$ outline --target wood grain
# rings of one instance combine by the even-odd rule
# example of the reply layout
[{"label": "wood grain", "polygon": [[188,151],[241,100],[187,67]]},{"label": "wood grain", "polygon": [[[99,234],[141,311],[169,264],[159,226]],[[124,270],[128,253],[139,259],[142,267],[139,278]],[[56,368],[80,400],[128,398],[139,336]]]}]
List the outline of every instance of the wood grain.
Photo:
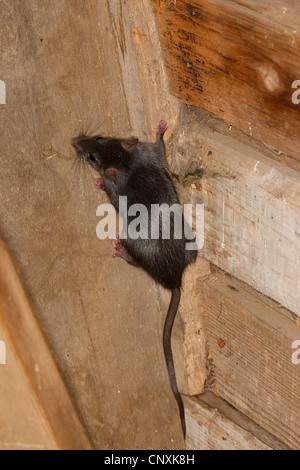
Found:
[{"label": "wood grain", "polygon": [[201,403],[207,405],[207,406],[216,410],[228,419],[233,422],[241,428],[249,433],[270,448],[276,450],[290,450],[289,447],[274,436],[251,420],[245,415],[224,400],[220,397],[216,395],[209,391],[205,391],[205,392],[195,398]]},{"label": "wood grain", "polygon": [[292,364],[292,343],[300,337],[300,329],[294,316],[274,302],[232,277],[222,273],[217,273],[199,286],[198,296],[200,312],[204,320],[207,342],[210,372],[208,381],[210,389],[263,428],[268,431],[291,448],[298,449],[300,444],[300,407],[299,403],[300,381],[299,366]]},{"label": "wood grain", "polygon": [[299,6],[294,2],[208,0],[179,0],[175,1],[161,0],[153,0],[162,41],[165,60],[173,93],[184,102],[204,108],[223,118],[228,123],[236,126],[255,138],[299,160],[299,141],[297,137],[300,124],[300,107],[292,103],[292,83],[300,78],[300,68],[298,59],[300,51],[300,31],[298,26],[300,21]]},{"label": "wood grain", "polygon": [[[4,421],[1,431],[1,443],[5,448],[32,446],[36,448],[42,445],[49,449],[58,448],[62,450],[92,450],[91,445],[85,430],[82,426],[68,392],[26,295],[21,281],[3,241],[0,238],[0,313],[1,331],[5,330],[6,342],[9,349],[8,363],[0,369],[1,377],[9,382],[2,382],[0,387],[1,415]],[[21,413],[18,420],[14,415],[17,409]],[[28,419],[30,426],[22,428]],[[16,382],[14,386],[13,382],[13,376]],[[40,438],[36,437],[40,432]],[[5,403],[6,407],[2,408]]]},{"label": "wood grain", "polygon": [[[192,161],[203,171],[203,177],[199,178],[200,190],[195,186],[190,188],[189,200],[202,202],[205,208],[204,245],[201,256],[275,300],[300,316],[300,195],[299,172],[269,158],[261,151],[254,149],[230,136],[230,132],[222,134],[209,127],[196,111],[184,110],[172,152],[174,167],[182,165],[187,170]],[[177,163],[182,156],[189,161]]]},{"label": "wood grain", "polygon": [[[172,349],[174,358],[177,382],[180,392],[185,395],[192,396],[201,394],[204,390],[205,382],[207,378],[207,357],[204,332],[202,319],[199,314],[198,299],[195,290],[197,287],[196,279],[200,282],[210,274],[210,263],[199,257],[193,265],[189,266],[184,275],[183,280],[181,299],[178,315],[176,317],[172,335]],[[167,310],[170,302],[170,292],[159,285],[159,295],[161,308],[162,312]]]},{"label": "wood grain", "polygon": [[196,399],[189,398],[184,401],[185,405],[187,424],[187,450],[261,450],[272,450],[272,449],[250,433],[229,419],[216,409],[208,406],[202,402]]},{"label": "wood grain", "polygon": [[77,0],[55,0],[50,4],[45,0],[1,0],[0,34],[1,52],[0,61],[1,78],[7,85],[7,104],[0,107],[1,128],[0,189],[0,224],[2,232],[9,244],[27,289],[42,322],[63,374],[95,448],[100,449],[168,449],[181,448],[183,444],[178,408],[170,387],[162,346],[162,330],[166,311],[160,311],[154,283],[147,275],[119,260],[112,260],[113,251],[110,240],[101,243],[96,236],[96,211],[99,204],[107,203],[106,194],[94,191],[93,174],[75,164],[69,139],[83,131],[123,137],[135,135],[144,140],[155,140],[155,130],[160,118],[171,116],[175,122],[179,113],[169,111],[176,99],[169,96],[152,7],[148,0],[135,1]]}]

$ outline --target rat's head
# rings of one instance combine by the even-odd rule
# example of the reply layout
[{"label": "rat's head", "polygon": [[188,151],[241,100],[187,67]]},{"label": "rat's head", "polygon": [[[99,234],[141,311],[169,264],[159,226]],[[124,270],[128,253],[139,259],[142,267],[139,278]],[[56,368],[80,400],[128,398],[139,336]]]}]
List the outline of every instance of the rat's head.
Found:
[{"label": "rat's head", "polygon": [[78,137],[71,139],[71,144],[75,149],[78,155],[81,157],[95,169],[98,171],[111,167],[127,166],[129,162],[129,151],[134,145],[138,143],[138,139],[131,139],[125,140],[109,138],[98,136],[91,137],[83,135],[78,136]]}]

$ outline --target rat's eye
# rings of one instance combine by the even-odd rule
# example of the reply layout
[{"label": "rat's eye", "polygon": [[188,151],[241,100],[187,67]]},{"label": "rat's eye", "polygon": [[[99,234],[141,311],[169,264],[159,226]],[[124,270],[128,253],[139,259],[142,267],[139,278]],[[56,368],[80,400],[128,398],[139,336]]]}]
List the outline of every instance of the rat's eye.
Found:
[{"label": "rat's eye", "polygon": [[96,162],[96,160],[94,156],[90,154],[89,157],[89,158],[92,162]]}]

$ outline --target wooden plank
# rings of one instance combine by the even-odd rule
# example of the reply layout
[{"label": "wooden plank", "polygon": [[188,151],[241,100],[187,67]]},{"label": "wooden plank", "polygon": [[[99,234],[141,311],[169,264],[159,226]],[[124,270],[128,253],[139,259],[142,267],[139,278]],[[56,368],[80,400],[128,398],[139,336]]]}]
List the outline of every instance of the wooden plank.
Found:
[{"label": "wooden plank", "polygon": [[201,401],[196,399],[189,398],[184,401],[186,410],[187,428],[187,450],[272,450],[272,448],[262,442],[252,434],[236,424],[215,408],[210,407]]},{"label": "wooden plank", "polygon": [[293,82],[300,79],[300,67],[298,59],[300,52],[300,17],[299,6],[291,2],[215,0],[178,0],[174,1],[162,0],[152,0],[156,11],[171,88],[174,94],[187,103],[202,107],[221,117],[228,123],[238,127],[248,134],[285,153],[299,160],[300,146],[297,136],[300,125],[300,107],[291,102],[294,91],[292,87]]},{"label": "wooden plank", "polygon": [[259,426],[255,422],[251,420],[245,415],[221,398],[209,391],[207,391],[196,397],[200,402],[205,404],[211,408],[217,409],[219,413],[220,413],[228,419],[233,422],[241,428],[250,433],[260,441],[272,449],[277,450],[290,450],[290,448],[279,440],[273,435]]},{"label": "wooden plank", "polygon": [[51,5],[45,0],[1,0],[0,39],[2,53],[0,59],[1,80],[7,84],[7,104],[0,107],[0,115],[3,131],[0,137],[2,153],[0,160],[0,225],[5,238],[9,243],[27,289],[46,331],[66,381],[95,448],[134,449],[168,449],[181,448],[183,444],[178,408],[170,387],[162,346],[162,330],[166,312],[160,310],[155,283],[144,273],[112,258],[113,250],[110,241],[100,242],[96,235],[96,211],[99,204],[108,202],[104,193],[95,192],[92,173],[79,170],[73,163],[70,138],[83,130],[117,136],[137,135],[141,139],[155,139],[155,129],[159,120],[170,115],[175,122],[179,113],[170,110],[178,100],[169,96],[151,3],[147,0],[111,1],[52,0]]},{"label": "wooden plank", "polygon": [[[9,348],[7,365],[1,367],[0,373],[2,379],[0,389],[1,414],[3,421],[1,428],[1,442],[4,447],[26,447],[26,442],[36,446],[36,442],[50,449],[56,448],[56,442],[60,450],[92,450],[91,444],[80,421],[50,350],[23,288],[22,283],[3,241],[0,238],[0,317],[1,327],[5,329],[6,343]],[[21,427],[27,421],[33,420],[28,427]],[[41,438],[36,441],[38,432],[41,432]],[[20,410],[20,416],[16,420],[17,410]],[[21,395],[24,387],[24,397]]]},{"label": "wooden plank", "polygon": [[179,178],[183,178],[192,161],[203,171],[203,177],[199,179],[200,186],[191,188],[186,201],[203,202],[205,209],[205,243],[200,253],[206,259],[270,297],[274,299],[295,313],[300,316],[300,195],[299,172],[267,157],[260,151],[242,143],[231,137],[229,131],[226,135],[218,133],[201,121],[197,111],[183,110],[182,125],[178,129],[173,149],[173,160],[177,166],[182,168]]},{"label": "wooden plank", "polygon": [[291,448],[298,449],[300,444],[300,406],[299,402],[300,384],[299,366],[292,359],[294,342],[300,338],[300,330],[295,316],[250,287],[228,275],[218,272],[199,285],[198,295],[200,311],[204,321],[207,340],[209,373],[208,384],[210,389],[263,428],[268,431]]},{"label": "wooden plank", "polygon": [[247,10],[251,13],[255,15],[257,14],[261,17],[268,20],[273,23],[289,29],[292,28],[297,31],[299,26],[299,17],[300,11],[299,2],[296,0],[231,0],[232,5],[238,8],[242,8]]}]

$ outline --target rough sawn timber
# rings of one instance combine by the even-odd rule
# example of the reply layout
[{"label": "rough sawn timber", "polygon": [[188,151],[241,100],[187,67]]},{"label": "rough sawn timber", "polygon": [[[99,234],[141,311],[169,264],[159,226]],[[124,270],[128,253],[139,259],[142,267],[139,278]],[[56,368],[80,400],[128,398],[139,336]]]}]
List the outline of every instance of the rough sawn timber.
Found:
[{"label": "rough sawn timber", "polygon": [[64,382],[39,323],[24,290],[20,277],[2,239],[0,239],[0,330],[5,336],[5,342],[9,354],[6,365],[0,365],[0,416],[1,420],[0,447],[6,449],[17,450],[32,449],[57,450],[91,450],[92,446],[82,425]]},{"label": "rough sawn timber", "polygon": [[163,46],[163,51],[173,93],[186,103],[202,107],[221,117],[228,123],[234,125],[263,142],[299,160],[300,156],[299,132],[300,124],[300,105],[295,105],[292,101],[292,96],[295,91],[291,85],[300,78],[300,67],[298,58],[300,54],[300,11],[296,2],[265,0],[261,2],[245,0],[238,1],[230,0],[152,0],[155,7],[158,24]]},{"label": "rough sawn timber", "polygon": [[292,359],[294,351],[293,346],[294,341],[299,340],[300,330],[294,315],[271,300],[245,284],[222,272],[217,272],[198,286],[198,298],[200,311],[204,324],[208,351],[209,367],[208,387],[211,391],[222,398],[289,447],[297,450],[300,445],[300,411],[299,398],[300,380],[299,367]]},{"label": "rough sawn timber", "polygon": [[226,135],[214,131],[205,122],[200,121],[196,111],[182,119],[173,150],[173,158],[175,167],[178,155],[182,154],[202,168],[201,190],[193,189],[192,199],[200,194],[205,210],[205,238],[201,256],[285,306],[296,314],[300,316],[300,195],[299,172],[267,157],[260,151],[238,141],[230,136],[230,132]]}]

